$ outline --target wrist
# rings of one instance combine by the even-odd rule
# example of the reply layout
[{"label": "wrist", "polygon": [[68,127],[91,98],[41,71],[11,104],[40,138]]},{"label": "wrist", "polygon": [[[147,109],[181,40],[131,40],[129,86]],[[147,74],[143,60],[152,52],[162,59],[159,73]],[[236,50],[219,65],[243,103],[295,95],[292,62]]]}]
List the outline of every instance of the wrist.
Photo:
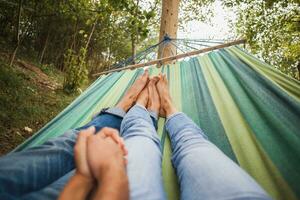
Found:
[{"label": "wrist", "polygon": [[104,171],[102,171],[101,175],[98,180],[97,178],[98,183],[94,199],[129,199],[128,178],[124,166],[118,165],[120,166],[112,166]]},{"label": "wrist", "polygon": [[59,200],[70,199],[86,199],[89,193],[92,189],[94,185],[92,180],[77,172],[71,178],[64,188],[61,194],[60,195]]},{"label": "wrist", "polygon": [[104,179],[108,178],[108,179],[112,178],[116,176],[118,176],[123,173],[125,173],[125,169],[124,165],[117,163],[108,163],[110,164],[103,165],[99,170],[99,172],[97,176],[96,177],[97,181],[102,181]]},{"label": "wrist", "polygon": [[88,177],[82,174],[77,171],[76,172],[73,178],[74,179],[78,182],[79,182],[88,187],[92,187],[94,183],[94,179],[92,177]]}]

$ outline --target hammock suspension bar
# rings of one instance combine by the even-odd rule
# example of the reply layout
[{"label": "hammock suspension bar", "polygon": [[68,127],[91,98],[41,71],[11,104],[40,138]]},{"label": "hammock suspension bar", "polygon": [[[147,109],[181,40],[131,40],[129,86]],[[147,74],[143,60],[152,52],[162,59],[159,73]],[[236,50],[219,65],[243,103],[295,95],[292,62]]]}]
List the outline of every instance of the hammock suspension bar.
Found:
[{"label": "hammock suspension bar", "polygon": [[215,50],[220,49],[231,46],[241,44],[245,44],[246,40],[242,39],[238,40],[226,43],[210,47],[185,53],[180,54],[173,56],[158,59],[144,63],[135,64],[124,67],[114,69],[105,71],[103,72],[93,74],[92,76],[96,77],[101,75],[108,74],[113,72],[117,72],[129,69],[134,69],[149,66],[162,63],[165,62],[179,59],[196,55],[207,52]]}]

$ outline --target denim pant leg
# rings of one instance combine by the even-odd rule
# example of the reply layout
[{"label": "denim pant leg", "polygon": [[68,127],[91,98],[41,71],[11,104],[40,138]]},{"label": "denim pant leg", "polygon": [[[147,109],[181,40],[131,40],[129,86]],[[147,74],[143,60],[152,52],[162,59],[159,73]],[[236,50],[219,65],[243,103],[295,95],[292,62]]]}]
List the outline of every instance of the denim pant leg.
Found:
[{"label": "denim pant leg", "polygon": [[130,196],[130,200],[143,199],[165,199],[165,195],[163,185],[161,168],[162,156],[160,142],[151,118],[149,113],[143,106],[135,105],[125,116],[121,125],[121,136],[124,138],[126,146],[128,150],[128,162],[127,171],[129,180]]},{"label": "denim pant leg", "polygon": [[30,148],[20,152],[14,152],[0,158],[0,199],[4,196],[20,196],[26,193],[41,189],[65,174],[74,168],[73,152],[73,148],[76,138],[76,131],[70,130],[63,135],[49,140],[42,145]]},{"label": "denim pant leg", "polygon": [[102,113],[96,117],[87,125],[76,130],[70,130],[61,136],[48,140],[44,144],[24,150],[25,151],[11,153],[0,158],[0,199],[11,197],[19,197],[30,192],[39,191],[74,169],[73,149],[79,130],[91,126],[95,126],[98,130],[103,127],[110,127],[118,129],[120,126],[122,120],[121,116],[112,114],[114,109],[113,108],[104,113]]},{"label": "denim pant leg", "polygon": [[242,169],[217,148],[215,145],[208,141],[206,136],[202,130],[190,119],[184,113],[176,113],[168,118],[166,124],[166,128],[169,133],[171,140],[173,152],[172,161],[180,182],[181,194],[181,199],[185,200],[202,199],[211,200],[226,199],[271,199],[260,186]]},{"label": "denim pant leg", "polygon": [[29,193],[21,197],[20,199],[25,200],[53,200],[58,199],[59,196],[65,185],[74,174],[75,173],[75,169],[72,170],[48,186],[38,191]]},{"label": "denim pant leg", "polygon": [[118,108],[114,107],[115,108],[104,109],[98,114],[88,123],[85,125],[81,127],[76,129],[77,130],[82,130],[87,128],[91,126],[94,126],[96,129],[96,133],[104,127],[108,127],[116,129],[119,131],[120,131],[121,122],[126,113],[122,110]]}]

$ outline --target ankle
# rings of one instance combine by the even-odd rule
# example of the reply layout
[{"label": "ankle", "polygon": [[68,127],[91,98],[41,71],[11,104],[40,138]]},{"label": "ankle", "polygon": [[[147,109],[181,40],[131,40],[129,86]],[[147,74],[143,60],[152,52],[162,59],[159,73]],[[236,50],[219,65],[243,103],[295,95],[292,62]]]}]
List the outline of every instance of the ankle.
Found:
[{"label": "ankle", "polygon": [[123,104],[125,103],[119,102],[115,107],[123,110],[123,111],[127,112],[130,107],[130,106]]},{"label": "ankle", "polygon": [[147,110],[157,113],[159,113],[160,108],[158,107],[147,107]]},{"label": "ankle", "polygon": [[177,112],[177,110],[173,103],[172,104],[171,100],[166,100],[164,103],[163,109],[164,109],[166,116],[167,117]]},{"label": "ankle", "polygon": [[174,106],[170,107],[170,108],[165,110],[166,114],[166,117],[168,117],[178,112],[176,108]]},{"label": "ankle", "polygon": [[136,104],[138,104],[146,108],[147,103],[148,101],[148,99],[138,99],[136,102]]}]

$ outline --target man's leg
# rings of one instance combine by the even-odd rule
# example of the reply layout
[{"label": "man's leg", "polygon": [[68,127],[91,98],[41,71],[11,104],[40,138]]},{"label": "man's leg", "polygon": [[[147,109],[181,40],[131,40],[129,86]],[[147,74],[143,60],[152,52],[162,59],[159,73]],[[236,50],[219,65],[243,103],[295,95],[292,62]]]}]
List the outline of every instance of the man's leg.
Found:
[{"label": "man's leg", "polygon": [[145,92],[143,90],[138,100],[136,105],[128,111],[124,118],[121,125],[121,136],[124,138],[126,146],[128,150],[128,162],[127,171],[129,180],[130,194],[130,199],[136,200],[137,199],[165,199],[165,195],[163,185],[161,169],[162,155],[160,142],[149,113],[146,108]]},{"label": "man's leg", "polygon": [[[21,199],[35,200],[44,199],[42,200],[53,199],[57,199],[60,193],[63,189],[65,185],[73,175],[75,172],[75,163],[72,163],[72,167],[68,170],[63,166],[65,173],[58,177],[53,181],[49,182],[39,189],[34,189],[24,195],[20,196]],[[120,131],[121,122],[123,117],[126,113],[117,107],[113,108],[105,109],[98,114],[92,121],[82,127],[76,129],[76,134],[73,139],[71,148],[72,150],[72,154],[69,159],[73,160],[73,148],[76,142],[77,134],[79,131],[87,128],[91,126],[95,126],[97,132],[103,128],[106,127],[114,128]]]},{"label": "man's leg", "polygon": [[[15,196],[19,196],[32,191],[40,190],[54,181],[63,176],[74,168],[73,152],[73,148],[76,141],[78,130],[70,130],[61,136],[48,140],[44,144],[24,150],[25,151],[11,153],[5,156],[0,158],[0,200],[2,195],[6,195],[10,194]],[[122,117],[106,113],[102,113],[89,123],[93,126],[97,127],[98,130],[104,127],[110,127],[115,128],[120,127]],[[86,129],[89,126],[85,126]]]},{"label": "man's leg", "polygon": [[61,177],[54,182],[38,191],[33,192],[29,193],[26,194],[21,197],[20,198],[20,199],[25,200],[51,200],[58,199],[59,196],[65,185],[74,174],[75,173],[75,169],[72,170]]},{"label": "man's leg", "polygon": [[166,128],[169,133],[171,140],[173,152],[172,161],[177,173],[180,182],[181,194],[181,199],[186,199],[190,200],[195,199],[211,199],[215,200],[222,199],[271,199],[260,186],[243,170],[216,147],[215,145],[208,141],[206,136],[202,130],[189,118],[184,114],[176,111],[176,109],[171,102],[167,84],[167,81],[164,76],[161,81],[157,84],[161,99],[162,105],[167,116]]},{"label": "man's leg", "polygon": [[140,92],[145,86],[148,81],[148,72],[145,72],[132,86],[127,92],[115,108],[109,109],[101,113],[85,126],[77,129],[68,131],[63,135],[49,140],[42,145],[19,152],[12,153],[0,158],[0,200],[2,196],[20,196],[30,192],[38,191],[47,186],[67,173],[74,169],[73,148],[76,140],[77,134],[81,129],[87,128],[90,126],[95,126],[97,131],[104,127],[109,127],[119,129],[122,120],[122,116],[132,105]]}]

